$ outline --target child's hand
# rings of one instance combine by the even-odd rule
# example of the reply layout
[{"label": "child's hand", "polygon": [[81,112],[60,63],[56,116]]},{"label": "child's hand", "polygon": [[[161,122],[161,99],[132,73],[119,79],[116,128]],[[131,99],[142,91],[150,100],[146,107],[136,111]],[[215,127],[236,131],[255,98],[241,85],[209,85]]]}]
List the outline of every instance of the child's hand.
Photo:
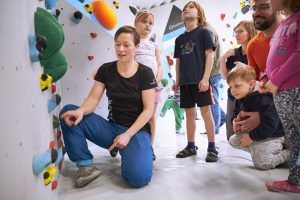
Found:
[{"label": "child's hand", "polygon": [[253,140],[249,137],[249,134],[244,134],[241,136],[240,143],[241,148],[242,147],[249,146],[251,143],[252,145]]},{"label": "child's hand", "polygon": [[261,79],[259,83],[259,91],[260,93],[264,93],[268,92],[267,89],[266,84],[268,81],[268,80],[267,76],[265,76],[262,78]]},{"label": "child's hand", "polygon": [[179,83],[177,82],[176,81],[172,87],[172,89],[174,92],[178,91]]},{"label": "child's hand", "polygon": [[266,87],[268,92],[271,92],[274,96],[276,94],[278,90],[278,86],[274,85],[270,80],[265,84],[265,88]]},{"label": "child's hand", "polygon": [[241,132],[241,127],[236,123],[239,121],[236,117],[233,121],[233,130],[235,134],[237,134]]},{"label": "child's hand", "polygon": [[205,79],[203,79],[199,82],[198,87],[198,91],[200,92],[204,92],[208,90],[209,88],[209,81]]}]

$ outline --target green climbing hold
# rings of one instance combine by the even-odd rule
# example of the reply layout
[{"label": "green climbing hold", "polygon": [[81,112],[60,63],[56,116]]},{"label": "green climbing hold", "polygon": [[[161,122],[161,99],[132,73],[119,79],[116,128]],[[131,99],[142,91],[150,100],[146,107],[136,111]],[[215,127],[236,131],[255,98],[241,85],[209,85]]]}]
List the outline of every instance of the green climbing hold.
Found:
[{"label": "green climbing hold", "polygon": [[53,128],[55,129],[59,127],[59,118],[57,116],[53,115]]},{"label": "green climbing hold", "polygon": [[51,81],[55,82],[58,80],[64,75],[67,70],[67,63],[65,58],[63,54],[59,52],[58,52],[52,56],[52,57],[46,60],[40,60],[41,65],[44,66],[44,73],[48,74],[48,75],[52,76],[53,80]]},{"label": "green climbing hold", "polygon": [[64,42],[64,35],[62,27],[58,22],[58,20],[50,13],[48,11],[38,7],[37,10],[34,15],[35,35],[39,35],[43,36],[47,38],[47,48],[45,48],[43,52],[42,59],[47,59],[60,50]]}]

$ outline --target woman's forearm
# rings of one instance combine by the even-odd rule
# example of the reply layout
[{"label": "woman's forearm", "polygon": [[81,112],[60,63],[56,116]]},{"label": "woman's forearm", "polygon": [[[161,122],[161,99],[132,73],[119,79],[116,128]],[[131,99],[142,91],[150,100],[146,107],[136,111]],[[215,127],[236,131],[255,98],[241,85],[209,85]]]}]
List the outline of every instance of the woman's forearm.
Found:
[{"label": "woman's forearm", "polygon": [[126,135],[127,134],[131,137],[137,133],[140,129],[144,127],[146,123],[148,123],[153,113],[153,110],[151,109],[144,109],[142,112],[131,127],[126,131]]}]

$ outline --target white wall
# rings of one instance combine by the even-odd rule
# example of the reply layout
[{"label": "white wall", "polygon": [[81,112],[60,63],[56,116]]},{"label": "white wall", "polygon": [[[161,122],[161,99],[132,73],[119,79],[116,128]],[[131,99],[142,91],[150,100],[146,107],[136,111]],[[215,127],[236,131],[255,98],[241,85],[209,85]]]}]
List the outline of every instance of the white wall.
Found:
[{"label": "white wall", "polygon": [[[0,175],[1,179],[0,188],[0,200],[13,199],[56,199],[56,191],[51,191],[51,185],[45,187],[41,175],[37,177],[32,173],[32,156],[44,152],[48,147],[50,141],[54,139],[54,134],[52,126],[52,114],[47,113],[47,101],[52,96],[49,91],[41,92],[39,86],[39,75],[42,69],[38,63],[30,64],[27,38],[29,33],[34,33],[33,20],[34,12],[37,6],[43,7],[44,1],[26,1],[12,0],[10,1],[0,1],[0,24],[1,28],[0,37],[1,52],[0,57],[0,78],[1,82],[0,89],[1,94],[0,111],[0,131],[2,138],[0,148]],[[65,30],[65,43],[62,49],[65,55],[69,65],[66,75],[61,79],[63,104],[71,103],[80,105],[86,97],[93,83],[91,73],[97,70],[101,64],[115,59],[112,36],[94,23],[84,17],[80,24],[75,25],[70,19],[75,9],[64,0],[59,0],[57,8],[62,11],[59,20]],[[218,31],[221,38],[226,37],[228,42],[233,30],[226,28],[226,17],[223,23],[219,18],[222,11],[230,17],[228,21],[232,26],[240,20],[246,18],[250,19],[250,15],[243,15],[239,12],[240,7],[238,0],[215,0],[205,1],[200,1],[205,9],[208,20]],[[156,18],[155,31],[162,37],[172,6],[171,4],[155,8],[152,10]],[[126,1],[120,1],[120,8],[117,12],[119,20],[124,24],[133,23],[134,17],[128,8]],[[105,117],[107,116],[107,101],[105,97],[96,112]],[[183,0],[174,2],[181,9],[188,1]],[[89,35],[90,32],[96,32],[99,36],[92,40]],[[239,11],[237,19],[233,20],[231,16]],[[93,55],[95,60],[89,61],[87,55]],[[222,43],[225,48],[232,46],[226,43]],[[112,1],[107,0],[110,6]]]},{"label": "white wall", "polygon": [[[241,8],[240,4],[241,0],[221,0],[223,1],[217,0],[197,0],[203,8],[204,8],[207,20],[217,31],[220,39],[220,43],[224,51],[233,46],[230,42],[231,40],[235,45],[236,42],[233,36],[233,28],[237,25],[239,21],[244,20],[252,20],[251,11],[245,14],[241,14]],[[184,5],[190,1],[188,0],[179,0],[181,1],[176,1],[172,4],[168,4],[158,7],[151,9],[154,15],[156,20],[154,25],[155,27],[154,31],[158,33],[158,35],[163,35],[171,10],[173,5],[177,6],[179,9],[183,9]],[[225,17],[223,21],[221,20],[220,15],[221,13],[225,13]],[[232,17],[236,12],[237,14],[236,20]],[[226,25],[227,23],[232,26],[228,29]],[[223,38],[226,38],[225,42],[222,41]]]},{"label": "white wall", "polygon": [[44,7],[44,1],[26,1],[15,0],[5,1],[1,0],[0,3],[0,44],[1,48],[0,59],[0,78],[1,82],[0,87],[1,96],[0,105],[0,131],[1,135],[0,152],[0,200],[9,200],[28,199],[32,200],[45,199],[56,199],[56,191],[51,191],[51,185],[44,186],[42,175],[35,176],[32,171],[32,161],[33,155],[42,153],[48,149],[49,142],[54,139],[54,135],[52,125],[52,115],[47,112],[47,100],[52,96],[50,91],[41,92],[39,84],[39,76],[42,69],[39,63],[31,64],[29,57],[28,42],[28,33],[34,33],[34,12],[37,6]]},{"label": "white wall", "polygon": [[[87,96],[94,82],[92,75],[103,63],[110,62],[117,59],[116,58],[113,45],[114,43],[113,37],[104,30],[104,29],[97,25],[85,16],[84,16],[79,24],[75,24],[70,20],[73,14],[77,10],[66,1],[62,0],[57,3],[57,8],[61,10],[61,14],[59,18],[60,23],[63,24],[65,35],[65,42],[62,51],[66,57],[69,66],[67,72],[61,81],[62,85],[62,100],[64,105],[69,104],[81,105],[81,104]],[[107,99],[104,93],[100,104],[97,108],[95,112],[101,115],[105,118],[107,117]],[[90,32],[94,32],[97,33],[97,37],[93,40],[90,36]],[[87,57],[90,55],[94,56],[94,59],[90,61]]]},{"label": "white wall", "polygon": [[[93,82],[91,75],[92,72],[97,70],[99,66],[104,63],[116,59],[113,45],[114,45],[112,36],[104,29],[84,16],[80,24],[76,25],[70,19],[73,13],[77,10],[68,3],[72,0],[60,0],[57,7],[62,11],[59,20],[64,26],[66,40],[62,51],[64,52],[69,63],[69,68],[66,74],[62,79],[62,90],[63,104],[67,104],[71,103],[80,105],[87,96],[89,91],[92,86]],[[229,41],[235,42],[232,29],[241,19],[252,19],[249,11],[245,16],[241,12],[240,0],[223,0],[225,1],[214,0],[206,1],[202,0],[198,2],[204,7],[207,16],[207,20],[215,27],[219,34],[220,41],[224,51],[233,46]],[[176,1],[172,4],[168,4],[151,9],[155,17],[155,24],[153,32],[157,34],[159,39],[161,39],[165,29],[173,4],[181,9],[189,0]],[[133,25],[134,17],[128,7],[134,6],[133,1],[120,1],[120,9],[115,9],[112,5],[112,0],[105,0],[115,11],[118,17],[119,23],[124,25],[126,24]],[[107,116],[107,100],[104,94],[104,98],[95,112],[105,117]],[[98,36],[96,39],[90,39],[89,32],[97,32]],[[220,16],[221,12],[226,14],[224,21],[221,21]],[[89,54],[94,56],[94,60],[90,61],[86,58]],[[236,11],[238,13],[236,19],[231,18]],[[231,25],[230,29],[226,27],[227,23]],[[222,38],[226,38],[226,42],[222,42]],[[165,59],[164,54],[161,58]],[[91,2],[89,0],[84,3]]]}]

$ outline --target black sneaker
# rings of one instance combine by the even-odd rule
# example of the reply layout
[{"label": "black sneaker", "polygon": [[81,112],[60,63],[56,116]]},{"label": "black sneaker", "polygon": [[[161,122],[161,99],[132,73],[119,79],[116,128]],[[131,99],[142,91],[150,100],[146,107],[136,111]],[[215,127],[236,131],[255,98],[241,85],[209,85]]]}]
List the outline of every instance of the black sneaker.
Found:
[{"label": "black sneaker", "polygon": [[116,157],[119,151],[119,148],[115,147],[116,148],[113,148],[110,152],[111,157]]},{"label": "black sneaker", "polygon": [[176,155],[176,158],[183,158],[195,155],[197,154],[198,147],[196,146],[192,147],[194,148],[189,148],[188,146],[186,147]]},{"label": "black sneaker", "polygon": [[213,149],[208,149],[207,151],[207,155],[205,159],[206,162],[217,162],[219,158],[218,153],[218,152],[215,148]]}]

